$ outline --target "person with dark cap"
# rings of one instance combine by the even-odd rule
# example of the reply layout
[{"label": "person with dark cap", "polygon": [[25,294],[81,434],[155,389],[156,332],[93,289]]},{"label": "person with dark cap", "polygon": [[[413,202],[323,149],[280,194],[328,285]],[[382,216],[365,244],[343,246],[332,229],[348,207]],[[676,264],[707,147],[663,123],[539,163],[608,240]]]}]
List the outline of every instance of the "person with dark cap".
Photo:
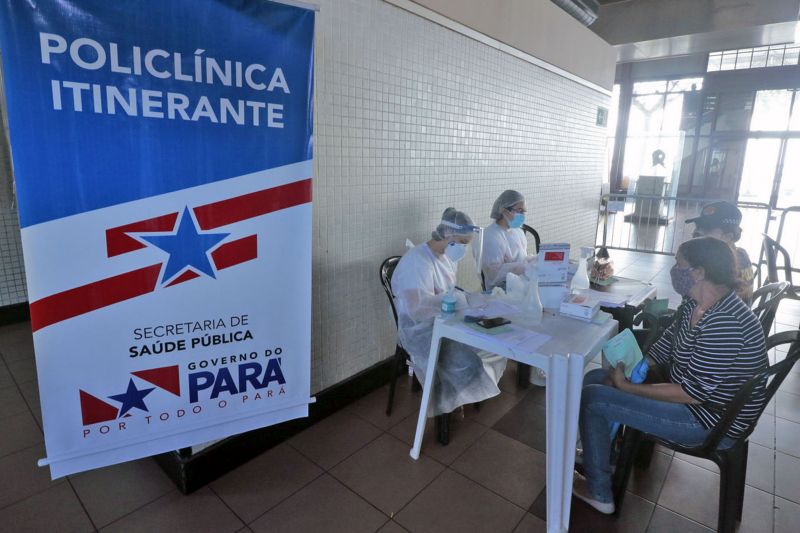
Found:
[{"label": "person with dark cap", "polygon": [[738,247],[734,244],[740,239],[742,231],[740,225],[742,218],[742,213],[734,204],[723,201],[706,204],[697,217],[687,219],[685,223],[695,223],[695,229],[692,235],[693,238],[708,236],[717,238],[725,242],[731,247],[737,262],[737,276],[740,282],[737,293],[742,300],[749,305],[752,301],[754,278],[752,263],[747,253],[743,248]]}]

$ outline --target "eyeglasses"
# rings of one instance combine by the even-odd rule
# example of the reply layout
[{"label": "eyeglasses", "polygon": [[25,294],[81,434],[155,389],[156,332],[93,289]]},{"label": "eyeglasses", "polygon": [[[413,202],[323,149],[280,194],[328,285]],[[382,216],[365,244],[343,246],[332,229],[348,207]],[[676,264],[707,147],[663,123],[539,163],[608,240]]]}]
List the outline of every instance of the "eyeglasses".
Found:
[{"label": "eyeglasses", "polygon": [[520,214],[525,214],[527,213],[526,209],[522,208],[517,208],[507,207],[509,208],[505,208],[509,211]]}]

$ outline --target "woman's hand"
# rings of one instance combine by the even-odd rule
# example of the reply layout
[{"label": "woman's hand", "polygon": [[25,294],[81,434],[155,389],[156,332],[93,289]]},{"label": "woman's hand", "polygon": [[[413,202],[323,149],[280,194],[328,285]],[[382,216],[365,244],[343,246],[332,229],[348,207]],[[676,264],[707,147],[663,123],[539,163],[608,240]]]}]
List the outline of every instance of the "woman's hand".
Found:
[{"label": "woman's hand", "polygon": [[628,382],[624,370],[624,364],[619,363],[610,371],[610,378],[612,383],[615,388],[622,389]]}]

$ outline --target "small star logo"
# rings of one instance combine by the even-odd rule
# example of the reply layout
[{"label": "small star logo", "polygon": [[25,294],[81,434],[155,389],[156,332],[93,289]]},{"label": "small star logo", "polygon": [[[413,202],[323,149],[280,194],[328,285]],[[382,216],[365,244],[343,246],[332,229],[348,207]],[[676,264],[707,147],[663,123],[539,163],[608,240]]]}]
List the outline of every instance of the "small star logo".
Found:
[{"label": "small star logo", "polygon": [[135,407],[146,412],[149,412],[144,402],[144,398],[156,388],[138,389],[132,379],[130,379],[126,393],[109,396],[109,398],[118,402],[122,403],[119,414],[120,418],[126,415],[129,410]]}]

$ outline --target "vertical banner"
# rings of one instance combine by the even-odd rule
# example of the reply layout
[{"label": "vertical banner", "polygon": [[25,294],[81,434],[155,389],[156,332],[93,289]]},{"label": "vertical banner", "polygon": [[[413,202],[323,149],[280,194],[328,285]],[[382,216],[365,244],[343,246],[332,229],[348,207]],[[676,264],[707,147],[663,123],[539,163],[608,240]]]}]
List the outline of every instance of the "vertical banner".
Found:
[{"label": "vertical banner", "polygon": [[48,463],[55,477],[185,447],[306,415],[310,396],[311,210],[314,11],[264,0],[0,0],[0,55],[2,61]]}]

